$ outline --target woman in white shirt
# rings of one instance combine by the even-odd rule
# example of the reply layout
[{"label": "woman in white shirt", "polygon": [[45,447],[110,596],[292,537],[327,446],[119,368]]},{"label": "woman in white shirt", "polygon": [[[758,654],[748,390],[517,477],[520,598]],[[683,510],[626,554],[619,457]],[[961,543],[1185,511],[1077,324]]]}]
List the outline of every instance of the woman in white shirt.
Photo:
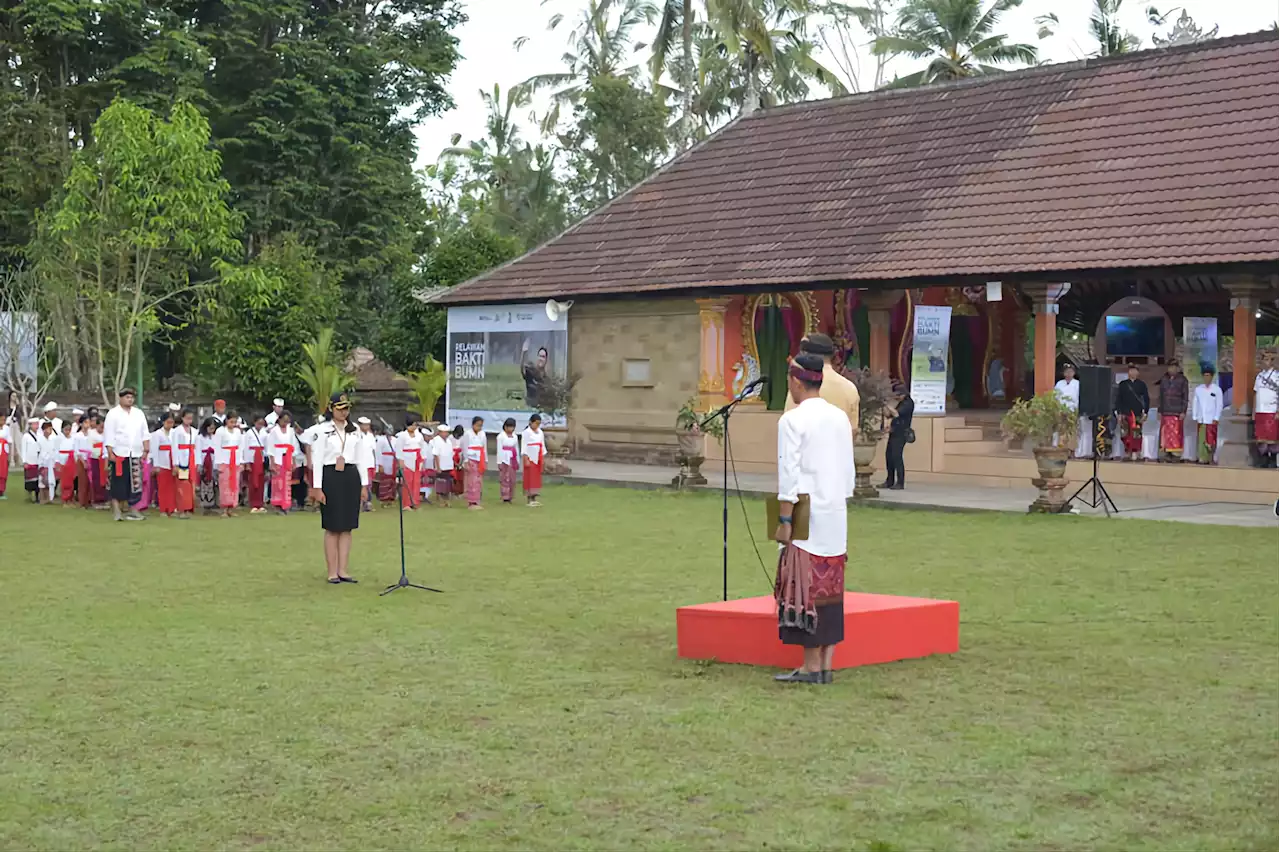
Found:
[{"label": "woman in white shirt", "polygon": [[369,460],[365,458],[366,445],[354,423],[350,421],[350,402],[345,392],[331,396],[330,411],[331,419],[318,425],[312,432],[311,452],[313,481],[311,495],[320,506],[321,525],[324,532],[324,547],[329,584],[358,582],[347,573],[353,531],[358,528],[361,505],[367,496]]}]

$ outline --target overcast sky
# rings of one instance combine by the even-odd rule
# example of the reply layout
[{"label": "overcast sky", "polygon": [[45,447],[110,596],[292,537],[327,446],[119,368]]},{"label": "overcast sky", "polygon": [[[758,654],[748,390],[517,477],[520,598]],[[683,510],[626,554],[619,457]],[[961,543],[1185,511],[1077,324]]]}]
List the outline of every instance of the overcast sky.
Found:
[{"label": "overcast sky", "polygon": [[[566,48],[570,26],[587,3],[582,0],[462,0],[469,19],[457,32],[462,57],[447,86],[456,104],[454,109],[424,122],[418,129],[419,167],[435,161],[441,149],[449,145],[452,133],[461,133],[464,142],[484,135],[485,110],[478,93],[480,89],[491,90],[495,82],[504,90],[536,74],[563,70],[560,58]],[[1059,62],[1084,58],[1092,48],[1087,25],[1093,0],[1025,0],[1022,7],[1009,14],[1001,29],[1013,39],[1038,45],[1042,59]],[[1222,36],[1242,34],[1268,28],[1280,16],[1276,0],[1180,0],[1180,4],[1205,31],[1218,24]],[[1146,21],[1145,9],[1153,0],[1124,0],[1121,11],[1122,25],[1149,45],[1153,29]],[[1038,42],[1035,17],[1054,11],[1062,22],[1057,37]],[[565,13],[566,20],[556,31],[548,32],[545,24],[555,12]],[[906,61],[892,67],[900,73],[911,72],[919,64]],[[1164,12],[1179,0],[1156,0],[1155,4]],[[522,35],[530,39],[518,52],[512,43]],[[536,132],[526,124],[525,139],[532,139]],[[639,38],[647,43],[650,34],[644,33]]]}]

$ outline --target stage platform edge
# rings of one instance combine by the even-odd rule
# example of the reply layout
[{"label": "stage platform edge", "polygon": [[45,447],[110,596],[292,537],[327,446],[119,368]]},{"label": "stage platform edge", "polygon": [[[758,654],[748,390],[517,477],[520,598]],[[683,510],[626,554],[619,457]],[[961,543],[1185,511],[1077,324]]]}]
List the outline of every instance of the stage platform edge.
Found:
[{"label": "stage platform edge", "polygon": [[[845,640],[835,650],[833,667],[843,669],[958,652],[959,646],[959,603],[953,601],[864,593],[845,592]],[[778,638],[775,604],[772,595],[678,607],[676,614],[678,657],[781,668],[798,667],[802,660],[802,648],[783,645]]]}]

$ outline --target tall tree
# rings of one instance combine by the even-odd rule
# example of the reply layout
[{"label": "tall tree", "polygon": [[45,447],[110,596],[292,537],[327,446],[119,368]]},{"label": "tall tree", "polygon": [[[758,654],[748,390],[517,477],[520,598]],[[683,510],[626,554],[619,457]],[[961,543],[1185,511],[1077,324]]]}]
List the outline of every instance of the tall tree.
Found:
[{"label": "tall tree", "polygon": [[649,175],[667,150],[667,111],[661,97],[621,77],[602,76],[592,79],[575,111],[575,125],[560,138],[569,152],[570,180],[582,213],[595,209]]},{"label": "tall tree", "polygon": [[1022,0],[996,0],[984,9],[984,0],[907,0],[899,11],[895,32],[878,37],[873,46],[874,55],[900,56],[930,60],[923,69],[895,80],[889,85],[898,87],[922,85],[1001,71],[1004,65],[1035,63],[1038,51],[1033,45],[1007,42],[1007,36],[995,32],[1004,13],[1021,6]]},{"label": "tall tree", "polygon": [[681,50],[674,63],[680,103],[678,124],[674,135],[677,151],[683,150],[694,141],[695,122],[693,108],[695,77],[694,41],[695,7],[693,0],[663,0],[658,29],[653,43],[650,70],[655,90],[657,90],[664,69],[672,59],[675,30],[679,28]]},{"label": "tall tree", "polygon": [[1104,56],[1130,52],[1139,48],[1140,42],[1137,36],[1125,31],[1119,22],[1119,13],[1123,0],[1094,0],[1089,23],[1090,34],[1098,46],[1097,55]]}]

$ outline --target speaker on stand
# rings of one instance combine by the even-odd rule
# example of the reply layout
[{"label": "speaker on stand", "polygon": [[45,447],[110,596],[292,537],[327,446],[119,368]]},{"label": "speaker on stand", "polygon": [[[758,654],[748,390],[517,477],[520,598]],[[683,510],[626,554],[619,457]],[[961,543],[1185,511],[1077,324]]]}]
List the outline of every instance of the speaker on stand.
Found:
[{"label": "speaker on stand", "polygon": [[1113,399],[1114,385],[1111,369],[1104,365],[1082,365],[1077,373],[1080,384],[1080,396],[1079,415],[1089,418],[1094,437],[1094,450],[1092,458],[1092,476],[1067,500],[1068,505],[1079,497],[1088,488],[1092,485],[1091,498],[1082,501],[1096,510],[1101,505],[1108,518],[1112,512],[1119,511],[1100,479],[1098,464],[1103,451],[1103,425],[1113,412]]}]

